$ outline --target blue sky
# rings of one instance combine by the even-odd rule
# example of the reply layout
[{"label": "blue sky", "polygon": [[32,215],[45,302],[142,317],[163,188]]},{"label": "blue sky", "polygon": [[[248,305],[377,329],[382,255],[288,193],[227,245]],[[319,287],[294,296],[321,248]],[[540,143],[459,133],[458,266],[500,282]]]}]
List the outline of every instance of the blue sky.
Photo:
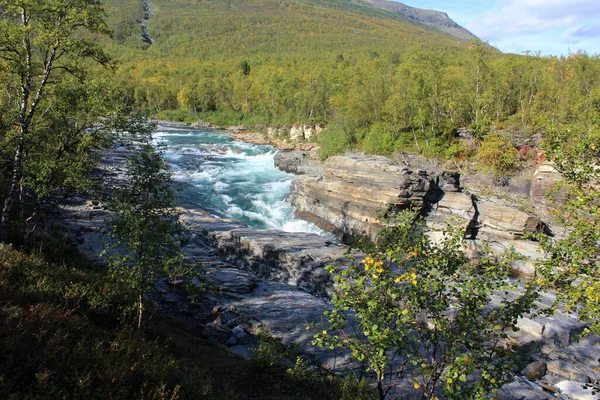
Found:
[{"label": "blue sky", "polygon": [[542,55],[567,55],[571,52],[583,50],[590,54],[600,54],[600,0],[462,0],[458,2],[439,0],[400,0],[406,4],[414,7],[446,11],[451,18],[483,40],[488,42],[504,52],[519,53],[527,51],[540,51]]}]

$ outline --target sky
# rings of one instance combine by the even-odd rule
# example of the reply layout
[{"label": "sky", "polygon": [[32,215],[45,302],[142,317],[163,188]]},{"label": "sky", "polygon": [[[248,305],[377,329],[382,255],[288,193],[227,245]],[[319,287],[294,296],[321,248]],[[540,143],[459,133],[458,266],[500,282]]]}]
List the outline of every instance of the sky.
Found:
[{"label": "sky", "polygon": [[539,52],[543,55],[567,55],[581,50],[591,54],[600,54],[600,0],[461,0],[457,1],[439,0],[400,0],[405,4],[414,7],[444,11],[455,21],[483,40],[506,53]]}]

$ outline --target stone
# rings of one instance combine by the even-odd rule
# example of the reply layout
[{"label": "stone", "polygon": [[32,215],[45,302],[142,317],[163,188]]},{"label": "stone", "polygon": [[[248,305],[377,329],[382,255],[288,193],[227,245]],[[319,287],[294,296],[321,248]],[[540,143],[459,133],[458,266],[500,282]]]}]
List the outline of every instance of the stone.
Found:
[{"label": "stone", "polygon": [[544,330],[545,324],[538,319],[520,318],[517,322],[517,327],[521,331],[540,337]]},{"label": "stone", "polygon": [[332,242],[330,238],[308,233],[292,233],[273,230],[254,230],[236,222],[218,219],[205,212],[198,210],[187,209],[182,212],[181,220],[191,231],[196,232],[217,248],[222,256],[238,268],[206,269],[207,280],[212,280],[222,292],[244,294],[253,290],[258,285],[259,277],[283,282],[306,290],[318,296],[326,297],[330,286],[330,275],[324,270],[324,266],[334,261],[343,261],[346,248]]},{"label": "stone", "polygon": [[569,381],[562,381],[555,386],[559,389],[559,393],[565,395],[569,396],[573,399],[580,400],[596,400],[600,397],[598,393],[593,394],[593,390],[590,388],[585,388],[585,384],[579,382]]},{"label": "stone", "polygon": [[449,221],[456,219],[464,224],[466,236],[481,243],[487,241],[494,251],[501,252],[513,248],[524,257],[511,265],[514,272],[520,275],[530,276],[535,274],[534,262],[540,257],[539,244],[533,241],[523,239],[524,235],[540,231],[545,226],[536,215],[518,209],[516,205],[504,199],[474,195],[461,191],[460,177],[456,172],[442,170],[421,161],[418,168],[407,166],[409,159],[404,163],[377,156],[368,156],[356,153],[331,157],[323,163],[312,159],[305,153],[297,152],[279,153],[275,159],[276,166],[284,171],[297,174],[292,184],[289,200],[296,208],[296,216],[314,223],[323,229],[332,232],[344,241],[365,235],[374,240],[385,225],[382,215],[411,207],[423,209],[429,228],[441,232]]},{"label": "stone", "polygon": [[242,327],[238,325],[232,329],[233,335],[237,338],[243,338],[247,336],[248,335]]},{"label": "stone", "polygon": [[591,382],[590,378],[586,375],[576,373],[578,374],[574,374],[570,377],[571,381],[581,383],[589,383]]},{"label": "stone", "polygon": [[232,330],[216,322],[211,322],[206,324],[205,331],[206,335],[221,342],[227,341],[231,336]]},{"label": "stone", "polygon": [[218,290],[235,294],[244,293],[248,293],[252,291],[256,285],[258,278],[256,275],[233,268],[222,268],[220,269],[207,269],[205,278],[216,286]]},{"label": "stone", "polygon": [[382,157],[370,157],[362,155],[330,157],[321,167],[320,171],[315,168],[310,169],[311,174],[297,176],[293,182],[290,200],[297,208],[297,215],[343,237],[347,237],[365,234],[374,239],[383,226],[381,214],[390,209],[398,209],[423,206],[428,200],[437,198],[441,191],[439,187],[442,175],[433,176],[422,170],[415,170]]},{"label": "stone", "polygon": [[542,386],[537,385],[520,378],[501,387],[496,398],[499,400],[550,400],[555,397],[550,394],[545,392]]},{"label": "stone", "polygon": [[532,363],[525,367],[521,373],[531,381],[536,381],[542,378],[546,373],[546,363],[543,361],[537,361]]},{"label": "stone", "polygon": [[311,126],[305,125],[303,128],[303,135],[305,140],[308,141],[315,137],[316,133],[315,129]]},{"label": "stone", "polygon": [[290,130],[290,138],[291,140],[297,142],[306,140],[305,139],[304,132],[303,128],[293,126]]},{"label": "stone", "polygon": [[168,303],[174,304],[179,302],[179,298],[174,294],[172,293],[166,293],[162,295],[164,301]]},{"label": "stone", "polygon": [[162,294],[165,294],[169,292],[168,281],[167,279],[161,279],[156,282],[155,287],[158,292]]},{"label": "stone", "polygon": [[238,345],[229,348],[229,351],[241,357],[246,360],[250,360],[254,347],[246,345]]},{"label": "stone", "polygon": [[247,126],[233,126],[229,128],[229,130],[235,133],[237,133],[244,132],[249,130],[249,127]]},{"label": "stone", "polygon": [[548,192],[555,189],[558,183],[564,181],[559,172],[555,169],[552,163],[547,162],[540,165],[535,172],[531,185],[529,196],[535,212],[545,220],[550,221],[554,220],[553,212],[565,201],[567,193],[567,187],[561,188],[558,192],[554,192],[551,199],[547,195]]},{"label": "stone", "polygon": [[281,130],[277,128],[272,127],[268,127],[270,128],[267,128],[267,137],[270,139],[279,138],[277,137],[281,136]]},{"label": "stone", "polygon": [[558,360],[552,360],[547,363],[547,367],[548,371],[565,378],[571,380],[576,376],[584,375],[584,370],[585,366],[579,366],[575,363],[565,360],[560,359]]}]

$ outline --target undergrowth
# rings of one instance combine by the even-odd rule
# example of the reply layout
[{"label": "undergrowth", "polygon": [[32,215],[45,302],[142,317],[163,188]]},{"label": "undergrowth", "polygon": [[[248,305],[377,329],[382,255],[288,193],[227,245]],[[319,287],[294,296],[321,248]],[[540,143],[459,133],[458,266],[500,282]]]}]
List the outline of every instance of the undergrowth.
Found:
[{"label": "undergrowth", "polygon": [[214,344],[190,334],[184,323],[156,312],[144,331],[136,330],[122,319],[122,308],[130,299],[102,271],[85,264],[76,253],[59,255],[55,252],[48,255],[54,262],[45,259],[44,245],[40,245],[37,255],[29,255],[5,245],[0,245],[0,398],[13,399],[136,399],[232,399],[241,398],[264,399],[321,399],[345,397],[343,382],[314,373],[308,365],[292,366],[276,363],[248,363]]}]

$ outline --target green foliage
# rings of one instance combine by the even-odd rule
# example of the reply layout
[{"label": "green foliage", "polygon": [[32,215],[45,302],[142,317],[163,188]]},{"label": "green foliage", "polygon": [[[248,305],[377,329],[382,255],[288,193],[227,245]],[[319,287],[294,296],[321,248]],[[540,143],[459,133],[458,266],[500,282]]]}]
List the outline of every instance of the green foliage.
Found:
[{"label": "green foliage", "polygon": [[[233,356],[227,351],[188,332],[185,323],[157,313],[142,332],[122,324],[121,310],[128,308],[134,299],[129,291],[122,287],[102,270],[89,268],[62,237],[37,237],[35,241],[41,256],[28,255],[0,244],[0,394],[1,398],[36,399],[76,398],[103,399],[235,399],[249,397],[288,399],[355,399],[355,384],[316,373],[303,360],[292,366],[278,364],[262,368]],[[274,349],[283,353],[285,347],[279,344]],[[46,261],[48,257],[61,261],[57,264]]]},{"label": "green foliage", "polygon": [[[515,366],[515,351],[506,341],[505,331],[514,327],[518,318],[532,309],[537,293],[530,287],[518,298],[502,297],[512,286],[507,281],[510,263],[515,257],[510,253],[495,257],[486,252],[477,266],[469,262],[463,250],[465,243],[462,231],[449,229],[440,243],[434,243],[429,239],[420,223],[414,223],[415,215],[409,212],[400,215],[382,239],[384,246],[372,251],[360,262],[353,261],[348,268],[327,267],[334,276],[333,310],[326,314],[330,325],[315,336],[315,343],[333,349],[340,348],[349,351],[354,359],[375,375],[381,400],[394,390],[406,390],[424,398],[433,398],[442,394],[449,399],[484,398],[495,394],[498,387],[510,380],[510,373]],[[494,295],[503,299],[498,307],[488,307]],[[405,386],[394,387],[395,383],[403,381]]]},{"label": "green foliage", "polygon": [[293,362],[292,360],[302,359],[300,351],[297,348],[284,345],[271,336],[266,330],[259,331],[259,346],[252,351],[251,359],[254,365],[260,369],[268,367],[278,366],[289,367],[289,364]]},{"label": "green foliage", "polygon": [[245,60],[240,63],[240,68],[244,76],[249,76],[251,71],[251,68],[249,63]]},{"label": "green foliage", "polygon": [[482,168],[492,173],[494,177],[494,184],[503,185],[507,184],[510,178],[518,171],[521,166],[518,159],[519,154],[511,139],[500,133],[493,132],[486,136],[477,155],[477,158]]},{"label": "green foliage", "polygon": [[[263,389],[267,387],[272,391],[274,386],[278,387],[275,391],[284,397],[279,398],[334,399],[351,399],[366,398],[358,394],[364,392],[367,396],[371,390],[366,383],[362,382],[358,385],[351,381],[344,381],[314,370],[309,361],[305,360],[297,348],[284,345],[272,337],[268,332],[263,330],[259,334],[259,345],[257,349],[252,350],[250,364],[256,380],[253,384],[253,396],[263,395],[272,396],[272,392],[267,392]],[[315,386],[321,389],[318,393],[314,391]]]},{"label": "green foliage", "polygon": [[388,125],[383,123],[378,123],[373,125],[363,140],[363,149],[368,154],[376,154],[389,155],[395,151],[395,136]]},{"label": "green foliage", "polygon": [[[95,0],[67,1],[58,0],[30,1],[2,0],[0,4],[2,11],[0,18],[0,79],[8,89],[0,94],[3,114],[0,130],[2,171],[9,180],[9,188],[3,200],[1,235],[4,241],[12,227],[25,234],[25,245],[39,222],[39,216],[76,191],[90,190],[89,173],[96,160],[95,151],[106,147],[119,122],[127,112],[126,94],[113,84],[112,80],[101,76],[89,76],[92,63],[109,68],[113,61],[97,42],[97,36],[109,34],[100,3]],[[33,204],[26,204],[25,198],[31,198]]]},{"label": "green foliage", "polygon": [[474,150],[469,148],[464,142],[460,141],[454,141],[444,152],[444,157],[449,159],[453,159],[464,160],[471,158],[474,154]]},{"label": "green foliage", "polygon": [[321,158],[325,159],[331,156],[343,154],[346,151],[351,149],[353,141],[352,137],[345,129],[338,125],[333,125],[321,132],[319,139],[319,144],[321,149],[320,154]]},{"label": "green foliage", "polygon": [[600,239],[600,171],[598,167],[600,159],[600,136],[598,127],[587,128],[581,125],[557,126],[549,132],[545,146],[549,156],[565,179],[568,196],[557,214],[558,221],[567,227],[566,233],[552,237],[541,235],[541,244],[548,256],[541,260],[538,269],[543,284],[559,293],[556,304],[568,311],[578,312],[581,321],[591,321],[591,325],[585,334],[600,334],[600,250],[598,246]]},{"label": "green foliage", "polygon": [[[334,140],[325,139],[324,157],[350,149],[366,148],[369,152],[389,152],[390,132],[379,124],[385,124],[391,129],[395,149],[441,156],[452,142],[452,131],[467,126],[481,139],[505,121],[535,133],[542,131],[550,120],[555,124],[585,120],[588,125],[600,117],[594,102],[600,92],[600,59],[577,52],[566,57],[551,57],[504,55],[479,40],[468,43],[452,39],[365,4],[335,0],[281,3],[264,0],[207,1],[201,4],[182,0],[171,1],[157,0],[155,16],[148,23],[156,43],[144,51],[135,41],[140,33],[134,33],[122,43],[107,43],[124,61],[118,77],[131,88],[136,105],[163,117],[190,122],[189,114],[163,112],[180,109],[187,112],[212,113],[216,116],[241,115],[245,118],[219,118],[222,126],[251,122],[285,125],[319,124],[327,127],[342,125],[348,139]],[[106,4],[110,26],[122,26],[121,8],[126,7],[135,16],[140,2],[108,0]]]},{"label": "green foliage", "polygon": [[178,221],[171,176],[161,150],[153,147],[151,135],[143,135],[140,142],[134,142],[135,148],[129,156],[129,165],[125,186],[116,190],[109,203],[109,207],[115,214],[110,222],[111,228],[110,237],[115,240],[102,254],[108,256],[110,273],[114,280],[132,292],[137,298],[135,305],[138,314],[137,325],[141,329],[142,321],[143,296],[148,293],[159,278],[166,277],[174,278],[185,274],[188,269],[178,248],[182,228]]}]

